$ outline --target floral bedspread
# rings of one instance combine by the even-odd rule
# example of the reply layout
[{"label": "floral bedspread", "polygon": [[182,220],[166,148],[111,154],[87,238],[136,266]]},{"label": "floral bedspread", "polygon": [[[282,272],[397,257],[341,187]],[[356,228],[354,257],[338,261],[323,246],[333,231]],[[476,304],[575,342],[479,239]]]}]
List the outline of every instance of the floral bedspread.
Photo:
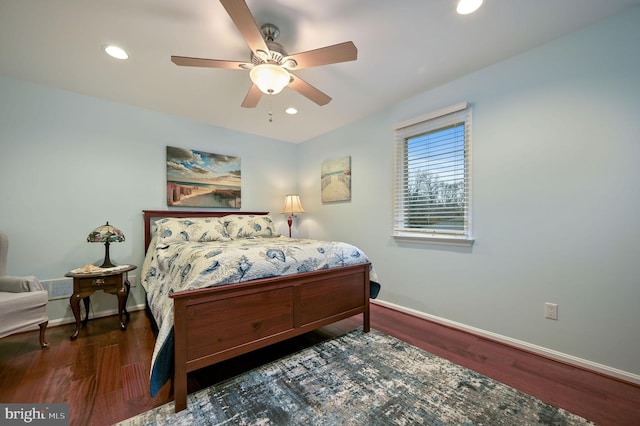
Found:
[{"label": "floral bedspread", "polygon": [[[250,238],[218,242],[176,242],[156,245],[154,240],[150,245],[141,273],[143,286],[147,293],[147,300],[159,330],[152,360],[151,377],[151,396],[155,395],[170,377],[173,361],[173,300],[168,296],[176,291],[216,286],[276,276],[286,275],[370,262],[366,255],[356,247],[347,243],[275,237],[271,238]],[[370,273],[370,281],[377,282],[377,278],[372,267]]]}]

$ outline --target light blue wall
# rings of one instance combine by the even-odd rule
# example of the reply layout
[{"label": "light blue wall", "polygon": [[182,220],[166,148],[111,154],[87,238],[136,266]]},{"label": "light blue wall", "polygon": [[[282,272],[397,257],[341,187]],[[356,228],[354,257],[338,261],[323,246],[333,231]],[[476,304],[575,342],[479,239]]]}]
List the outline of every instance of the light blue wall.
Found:
[{"label": "light blue wall", "polygon": [[[91,263],[99,264],[104,256],[104,245],[86,243],[87,234],[107,220],[125,233],[126,242],[111,245],[111,259],[117,263],[129,263],[141,266],[144,257],[142,209],[166,209],[166,145],[176,146],[241,157],[243,210],[266,210],[279,213],[285,194],[296,191],[296,175],[290,166],[295,160],[296,145],[210,126],[167,115],[6,78],[0,77],[0,227],[10,236],[9,272],[14,275],[35,275],[41,280],[60,279],[69,270]],[[50,301],[48,309],[52,323],[72,319],[67,300]],[[117,309],[116,298],[98,292],[92,299],[93,311],[97,313]],[[143,293],[139,285],[131,294],[129,305],[144,304]],[[274,213],[279,232],[288,232],[284,218]]]},{"label": "light blue wall", "polygon": [[[299,187],[306,212],[298,224],[299,232],[321,239],[343,239],[357,244],[371,257],[383,285],[380,300],[640,375],[640,259],[638,215],[640,208],[640,139],[640,54],[640,8],[576,34],[482,70],[398,104],[375,115],[301,145],[298,154]],[[463,101],[473,103],[473,232],[476,242],[472,249],[399,242],[391,238],[392,216],[393,124]],[[348,155],[352,157],[352,202],[321,205],[319,174],[323,160]],[[559,304],[559,321],[543,319],[545,301]]]}]

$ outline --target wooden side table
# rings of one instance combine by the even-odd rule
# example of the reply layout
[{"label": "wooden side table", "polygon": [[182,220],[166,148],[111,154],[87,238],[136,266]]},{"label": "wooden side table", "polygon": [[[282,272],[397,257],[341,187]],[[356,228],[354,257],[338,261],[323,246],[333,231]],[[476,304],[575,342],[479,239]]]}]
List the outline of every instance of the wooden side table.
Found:
[{"label": "wooden side table", "polygon": [[74,340],[78,337],[81,323],[80,316],[80,299],[83,300],[85,308],[85,318],[82,322],[83,327],[87,325],[89,312],[90,296],[97,290],[102,290],[106,293],[117,295],[118,301],[118,311],[121,330],[126,330],[126,324],[122,314],[125,313],[127,321],[130,317],[130,313],[126,310],[126,305],[130,289],[130,284],[128,280],[128,273],[138,267],[132,265],[121,265],[115,268],[108,268],[104,271],[90,272],[86,273],[82,272],[69,272],[64,275],[73,278],[74,293],[70,298],[70,304],[75,318],[76,328],[70,339]]}]

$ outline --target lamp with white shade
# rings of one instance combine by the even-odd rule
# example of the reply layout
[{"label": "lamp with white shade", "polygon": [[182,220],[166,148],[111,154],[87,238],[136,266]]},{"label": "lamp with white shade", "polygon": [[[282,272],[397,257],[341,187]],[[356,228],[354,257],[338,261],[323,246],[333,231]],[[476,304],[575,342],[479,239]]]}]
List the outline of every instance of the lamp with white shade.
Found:
[{"label": "lamp with white shade", "polygon": [[301,203],[299,195],[294,194],[290,194],[285,196],[285,201],[281,213],[284,214],[288,214],[288,221],[287,221],[289,229],[289,237],[291,237],[291,228],[293,220],[298,213],[305,213]]}]

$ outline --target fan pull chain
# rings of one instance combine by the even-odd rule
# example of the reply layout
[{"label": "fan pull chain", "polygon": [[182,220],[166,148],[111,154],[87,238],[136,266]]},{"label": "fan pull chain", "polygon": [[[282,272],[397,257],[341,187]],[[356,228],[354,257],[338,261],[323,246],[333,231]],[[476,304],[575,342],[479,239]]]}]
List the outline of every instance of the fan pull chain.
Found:
[{"label": "fan pull chain", "polygon": [[269,101],[269,106],[268,117],[268,121],[270,124],[273,120],[273,115],[271,109],[271,101]]}]

